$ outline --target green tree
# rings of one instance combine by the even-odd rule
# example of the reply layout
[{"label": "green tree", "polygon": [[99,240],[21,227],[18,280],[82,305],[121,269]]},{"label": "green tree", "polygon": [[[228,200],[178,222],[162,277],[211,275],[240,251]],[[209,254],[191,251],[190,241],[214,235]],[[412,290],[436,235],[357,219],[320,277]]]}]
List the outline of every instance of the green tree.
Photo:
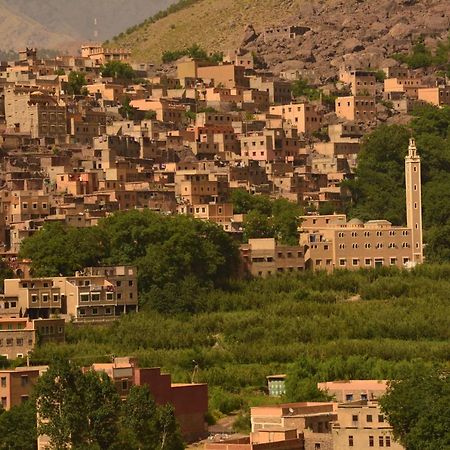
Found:
[{"label": "green tree", "polygon": [[426,261],[430,263],[437,263],[441,264],[450,262],[450,223],[446,223],[448,224],[435,226],[426,231],[425,236],[426,243],[425,250]]},{"label": "green tree", "polygon": [[107,78],[114,78],[120,81],[128,82],[133,80],[135,77],[135,73],[133,69],[130,64],[119,61],[110,61],[105,64],[101,69],[101,73],[102,77]]},{"label": "green tree", "polygon": [[83,375],[82,383],[84,407],[86,413],[88,426],[87,431],[87,442],[91,445],[97,445],[101,449],[110,449],[117,440],[119,430],[118,425],[120,414],[121,400],[113,383],[106,373],[98,373],[91,370]]},{"label": "green tree", "polygon": [[174,407],[167,403],[166,405],[158,408],[158,412],[157,425],[159,433],[159,444],[157,447],[158,450],[183,450],[185,448],[174,413]]},{"label": "green tree", "polygon": [[123,405],[121,422],[122,430],[122,435],[126,438],[133,448],[144,450],[156,450],[159,437],[157,407],[147,386],[132,386],[126,400]]},{"label": "green tree", "polygon": [[276,231],[273,225],[271,218],[261,213],[257,210],[251,210],[246,216],[244,220],[244,239],[247,241],[254,238],[274,238],[276,234]]},{"label": "green tree", "polygon": [[36,418],[36,409],[30,400],[18,406],[13,407],[8,411],[0,411],[0,450],[33,450],[37,449]]},{"label": "green tree", "polygon": [[73,275],[75,271],[80,270],[86,267],[98,265],[102,258],[106,257],[108,252],[108,246],[101,229],[97,227],[83,228],[70,227],[60,223],[53,223],[47,222],[42,229],[30,237],[24,240],[21,246],[20,253],[20,257],[32,259],[32,268],[34,276],[46,276]]},{"label": "green tree", "polygon": [[[139,110],[131,105],[131,101],[129,97],[126,97],[123,102],[121,106],[119,108],[119,114],[125,119],[129,120],[133,120],[136,118],[138,111]],[[151,113],[155,111],[148,111],[150,117],[146,117],[151,119],[154,118]]]},{"label": "green tree", "polygon": [[121,402],[115,386],[107,374],[91,371],[84,373],[75,365],[65,360],[56,360],[39,379],[34,392],[38,415],[38,433],[49,436],[52,448],[59,450],[69,448],[109,449],[116,443],[118,434],[118,426]]},{"label": "green tree", "polygon": [[87,83],[84,73],[75,71],[71,71],[68,76],[67,93],[70,95],[81,95],[83,90],[83,87],[88,84]]},{"label": "green tree", "polygon": [[394,436],[407,450],[433,450],[450,448],[450,410],[448,406],[450,399],[450,378],[448,372],[441,369],[427,367],[423,364],[417,363],[400,380],[390,382],[387,392],[380,400],[381,407],[393,429]]},{"label": "green tree", "polygon": [[296,204],[285,199],[278,199],[273,202],[272,210],[273,220],[273,225],[278,239],[282,244],[291,245],[298,245],[299,241],[299,234],[298,230],[299,222],[299,217],[303,214],[303,210]]},{"label": "green tree", "polygon": [[144,115],[144,119],[149,120],[155,120],[157,118],[157,114],[156,111],[152,110],[148,110],[150,111],[146,111]]},{"label": "green tree", "polygon": [[48,435],[51,447],[59,450],[63,450],[83,445],[86,441],[86,437],[88,426],[88,421],[84,411],[83,397],[84,393],[82,388],[83,375],[80,369],[67,361],[57,360],[39,379],[35,389],[38,418],[38,433]]}]

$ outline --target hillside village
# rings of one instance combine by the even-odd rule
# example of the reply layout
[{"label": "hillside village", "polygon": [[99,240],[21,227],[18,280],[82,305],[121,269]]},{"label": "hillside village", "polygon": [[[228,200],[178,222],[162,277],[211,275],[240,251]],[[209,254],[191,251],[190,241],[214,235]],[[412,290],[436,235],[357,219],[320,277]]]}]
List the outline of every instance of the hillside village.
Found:
[{"label": "hillside village", "polygon": [[[196,47],[160,70],[152,64],[133,62],[130,51],[91,43],[83,45],[79,55],[39,59],[35,48],[21,50],[18,60],[0,62],[0,146],[1,150],[0,231],[1,256],[14,276],[6,279],[0,303],[0,353],[10,359],[25,358],[41,342],[63,342],[66,324],[106,323],[140,310],[136,267],[129,265],[91,266],[72,274],[49,277],[34,276],[31,259],[21,257],[21,245],[50,222],[83,229],[93,227],[119,211],[149,210],[165,216],[183,215],[215,224],[240,245],[239,276],[263,278],[282,273],[387,267],[410,269],[424,262],[420,155],[413,136],[405,149],[406,221],[402,227],[377,216],[367,221],[347,217],[343,211],[351,196],[346,182],[354,178],[364,137],[382,123],[403,123],[414,108],[421,105],[450,106],[450,85],[446,75],[438,71],[415,69],[392,59],[378,67],[344,63],[332,74],[311,79],[300,69],[287,69],[275,74],[259,63],[257,53],[241,48],[213,56]],[[320,387],[335,400],[254,407],[251,411],[251,436],[229,436],[222,430],[210,431],[205,450],[318,450],[384,447],[400,449],[377,401],[386,389],[386,383],[373,380],[355,380],[342,383],[332,381]],[[172,404],[184,439],[192,442],[208,436],[204,418],[208,410],[207,384],[195,383],[195,370],[190,383],[179,385],[156,369],[141,368],[134,358],[113,358],[111,363],[93,364],[92,369],[109,375],[124,400],[132,386],[148,385],[158,405]],[[236,191],[273,199],[284,199],[302,208],[297,224],[298,241],[287,243],[258,231],[249,233],[247,214],[237,210],[231,198]],[[32,387],[48,368],[32,366],[0,371],[2,408],[9,409],[29,398]],[[293,39],[308,31],[300,26],[266,28],[262,41]],[[283,393],[284,376],[267,379],[276,396]],[[49,448],[48,436],[40,436],[39,448]]]}]

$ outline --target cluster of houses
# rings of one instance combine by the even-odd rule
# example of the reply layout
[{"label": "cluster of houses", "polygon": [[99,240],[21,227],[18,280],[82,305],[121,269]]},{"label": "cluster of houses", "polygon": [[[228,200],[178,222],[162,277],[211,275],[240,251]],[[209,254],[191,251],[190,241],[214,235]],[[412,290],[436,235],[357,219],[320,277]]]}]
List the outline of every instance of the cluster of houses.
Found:
[{"label": "cluster of houses", "polygon": [[[47,60],[38,59],[35,48],[20,52],[19,61],[0,63],[0,146],[2,150],[0,184],[0,253],[20,273],[24,271],[16,260],[22,240],[39,230],[46,221],[58,221],[74,227],[92,227],[102,218],[117,211],[146,208],[165,214],[184,214],[216,223],[238,240],[242,236],[245,217],[234,212],[229,193],[236,189],[244,189],[254,194],[286,199],[319,211],[335,212],[350,195],[343,181],[353,178],[362,136],[377,123],[377,107],[388,99],[395,105],[424,101],[439,105],[450,104],[450,86],[426,87],[414,73],[399,66],[387,68],[384,83],[377,82],[376,72],[342,69],[335,83],[352,95],[336,97],[334,108],[322,100],[293,99],[293,80],[286,74],[276,77],[266,70],[256,70],[252,54],[243,55],[238,51],[224,55],[222,64],[185,58],[178,61],[176,75],[157,75],[150,64],[136,64],[132,67],[141,80],[101,77],[102,66],[110,62],[126,63],[131,55],[124,49],[106,49],[98,45],[84,45],[79,56],[63,56]],[[382,265],[404,266],[421,262],[420,161],[412,140],[406,167],[411,183],[407,201],[411,207],[407,227],[397,228],[384,220],[348,221],[345,216],[312,214],[299,220],[301,237],[296,254],[305,259],[285,268],[313,268],[331,270],[337,267],[355,268]],[[69,90],[72,72],[82,73],[86,84],[78,96]],[[273,244],[252,242],[242,250],[247,256]],[[273,271],[249,269],[260,276]]]},{"label": "cluster of houses", "polygon": [[[219,434],[211,437],[205,445],[205,450],[349,450],[353,449],[363,450],[384,447],[399,450],[404,448],[394,440],[391,427],[381,410],[378,401],[386,391],[387,385],[386,381],[372,380],[348,380],[318,383],[318,388],[327,393],[332,400],[328,402],[313,402],[289,403],[255,407],[251,408],[251,432],[250,436]],[[277,396],[282,394],[284,375],[268,376],[269,392]]]},{"label": "cluster of houses", "polygon": [[[0,253],[18,278],[6,280],[0,302],[0,355],[13,359],[26,356],[39,341],[64,342],[64,324],[108,321],[138,309],[136,268],[127,266],[88,268],[69,277],[33,278],[28,262],[17,259],[22,241],[52,220],[76,227],[89,227],[118,210],[148,209],[164,214],[182,214],[216,223],[241,243],[246,216],[235,213],[229,196],[234,189],[243,189],[255,195],[283,198],[319,211],[338,209],[349,193],[341,182],[353,178],[363,135],[377,125],[380,103],[399,113],[408,113],[415,104],[425,102],[440,106],[450,104],[450,85],[428,85],[415,73],[400,66],[385,68],[384,82],[372,71],[343,68],[336,77],[340,90],[320,91],[329,97],[339,93],[334,102],[292,97],[296,75],[286,73],[276,76],[266,70],[257,70],[253,55],[236,51],[225,54],[221,63],[184,58],[178,62],[176,75],[157,73],[151,64],[131,64],[129,52],[90,44],[81,48],[81,55],[39,59],[35,48],[20,52],[18,61],[0,62]],[[405,162],[407,226],[398,227],[385,220],[348,220],[344,214],[310,214],[299,218],[299,245],[285,246],[272,239],[251,239],[240,247],[244,269],[256,277],[291,271],[371,268],[381,266],[410,267],[423,261],[420,158],[412,138]],[[205,444],[207,450],[307,450],[385,447],[401,448],[393,440],[390,429],[376,403],[376,395],[338,397],[335,385],[325,387],[339,402],[294,404],[252,409],[252,436]],[[111,375],[123,396],[133,384],[148,384],[159,403],[172,402],[184,436],[191,441],[205,433],[204,416],[208,409],[206,385],[177,385],[156,369],[140,369],[134,360],[115,359],[113,363],[92,366]],[[7,409],[27,398],[43,367],[24,367],[0,372],[0,404]],[[102,67],[109,62],[130,63],[137,78],[102,77]],[[83,87],[78,93],[69,90],[73,71],[83,74]],[[274,29],[267,33],[266,39],[277,33],[299,34],[304,30]]]}]

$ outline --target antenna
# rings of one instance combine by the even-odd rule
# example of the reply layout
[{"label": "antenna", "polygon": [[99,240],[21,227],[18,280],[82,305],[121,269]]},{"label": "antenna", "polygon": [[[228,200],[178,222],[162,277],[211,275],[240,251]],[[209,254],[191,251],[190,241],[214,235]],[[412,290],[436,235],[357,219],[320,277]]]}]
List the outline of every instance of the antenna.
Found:
[{"label": "antenna", "polygon": [[98,22],[97,18],[94,18],[94,41],[96,42],[98,39],[98,34],[99,36],[98,30],[98,26],[97,28]]}]

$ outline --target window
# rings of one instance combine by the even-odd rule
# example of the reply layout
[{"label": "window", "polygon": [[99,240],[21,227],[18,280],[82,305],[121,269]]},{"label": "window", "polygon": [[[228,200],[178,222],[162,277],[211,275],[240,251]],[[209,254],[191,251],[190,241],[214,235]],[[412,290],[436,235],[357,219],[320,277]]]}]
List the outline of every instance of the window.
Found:
[{"label": "window", "polygon": [[122,390],[124,391],[128,390],[128,380],[122,380]]},{"label": "window", "polygon": [[21,378],[21,386],[23,387],[28,385],[29,383],[29,379],[27,375],[23,375]]},{"label": "window", "polygon": [[13,345],[13,340],[12,338],[8,338],[7,340],[6,338],[6,346],[8,347],[12,347]]},{"label": "window", "polygon": [[91,294],[91,300],[94,301],[100,301],[100,293],[98,292],[96,292]]},{"label": "window", "polygon": [[53,302],[58,302],[59,300],[59,295],[57,294],[53,294]]},{"label": "window", "polygon": [[98,315],[98,309],[97,308],[93,308],[92,311],[92,315]]},{"label": "window", "polygon": [[368,398],[367,394],[363,393],[361,395],[361,400],[366,401]]},{"label": "window", "polygon": [[32,294],[31,297],[31,301],[32,303],[36,303],[38,299],[38,296],[36,294]]},{"label": "window", "polygon": [[23,346],[23,338],[17,338],[16,341],[16,345],[19,346]]},{"label": "window", "polygon": [[80,316],[84,316],[85,314],[85,310],[84,308],[80,308],[79,311]]},{"label": "window", "polygon": [[[358,422],[358,415],[352,415],[352,421],[354,422]],[[352,398],[353,400],[353,395]]]},{"label": "window", "polygon": [[111,315],[112,313],[112,309],[108,307],[108,308],[105,309],[105,315]]},{"label": "window", "polygon": [[373,418],[372,419],[372,415],[367,415],[366,419],[367,421],[367,422],[371,423]]},{"label": "window", "polygon": [[379,447],[384,447],[384,438],[383,436],[379,436]]},{"label": "window", "polygon": [[116,286],[119,287],[121,286],[121,281],[117,280],[119,281],[116,281]]},{"label": "window", "polygon": [[358,266],[359,264],[359,259],[353,259],[352,262],[353,266]]},{"label": "window", "polygon": [[386,436],[385,439],[386,448],[387,447],[391,447],[391,440],[390,436]]},{"label": "window", "polygon": [[349,441],[348,443],[349,447],[353,447],[354,445],[353,435],[352,437],[351,435],[348,437]]},{"label": "window", "polygon": [[44,302],[48,302],[48,296],[49,298],[48,294],[42,294],[42,301]]},{"label": "window", "polygon": [[346,260],[344,259],[340,259],[339,261],[339,265],[342,266],[346,266]]},{"label": "window", "polygon": [[1,386],[2,388],[6,388],[7,382],[7,378],[5,377],[1,377]]},{"label": "window", "polygon": [[384,423],[384,415],[378,415],[378,422],[380,423]]},{"label": "window", "polygon": [[114,299],[114,295],[113,292],[107,292],[106,297],[107,300],[112,300]]},{"label": "window", "polygon": [[374,438],[373,436],[369,436],[369,447],[374,447]]},{"label": "window", "polygon": [[4,409],[7,407],[7,397],[1,397],[1,404]]},{"label": "window", "polygon": [[88,302],[89,300],[89,294],[87,293],[81,293],[80,296],[80,302]]}]

